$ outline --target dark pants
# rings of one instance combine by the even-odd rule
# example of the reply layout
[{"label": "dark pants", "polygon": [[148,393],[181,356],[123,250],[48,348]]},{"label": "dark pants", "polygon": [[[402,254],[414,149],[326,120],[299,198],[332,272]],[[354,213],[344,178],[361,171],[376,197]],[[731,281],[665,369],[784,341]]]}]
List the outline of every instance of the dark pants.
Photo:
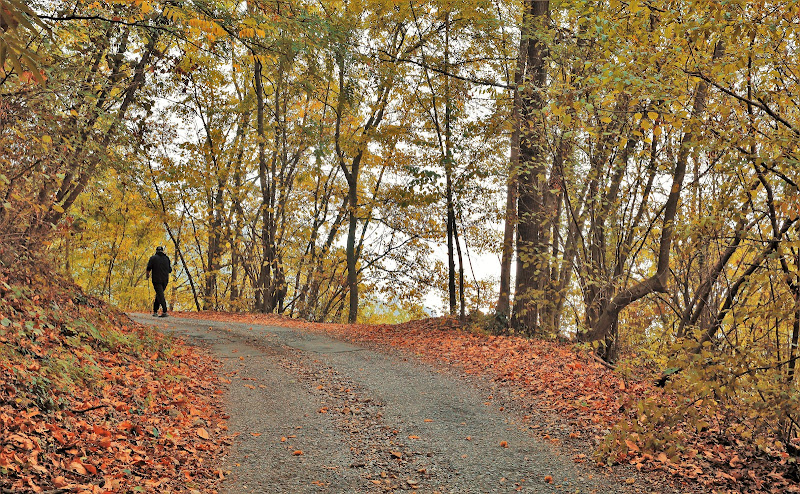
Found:
[{"label": "dark pants", "polygon": [[156,293],[155,299],[153,305],[153,311],[154,313],[158,312],[159,306],[162,307],[162,312],[167,314],[167,305],[164,293],[167,285],[166,283],[153,283],[153,286]]}]

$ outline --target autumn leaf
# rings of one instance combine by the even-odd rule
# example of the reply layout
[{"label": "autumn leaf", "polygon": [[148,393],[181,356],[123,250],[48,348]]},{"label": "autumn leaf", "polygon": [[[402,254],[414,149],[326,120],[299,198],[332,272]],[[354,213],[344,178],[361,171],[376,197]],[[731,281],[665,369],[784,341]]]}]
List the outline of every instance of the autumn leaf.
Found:
[{"label": "autumn leaf", "polygon": [[63,476],[58,476],[53,479],[53,483],[54,487],[59,488],[64,488],[68,486],[69,484]]},{"label": "autumn leaf", "polygon": [[196,434],[201,438],[207,440],[211,437],[205,428],[201,428],[197,429]]},{"label": "autumn leaf", "polygon": [[84,466],[84,465],[79,462],[72,462],[68,465],[67,469],[71,471],[75,472],[81,475],[85,475],[87,474],[87,470]]}]

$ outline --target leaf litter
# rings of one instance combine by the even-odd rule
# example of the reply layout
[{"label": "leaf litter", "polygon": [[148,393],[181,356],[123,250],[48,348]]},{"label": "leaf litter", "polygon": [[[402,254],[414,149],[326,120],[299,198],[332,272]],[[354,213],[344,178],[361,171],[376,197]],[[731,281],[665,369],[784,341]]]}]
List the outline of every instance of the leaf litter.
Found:
[{"label": "leaf litter", "polygon": [[134,323],[99,300],[84,296],[76,285],[35,268],[17,269],[12,272],[0,268],[0,381],[0,492],[69,492],[98,494],[116,492],[214,492],[223,476],[214,460],[227,448],[225,416],[221,408],[214,361],[202,353]]}]

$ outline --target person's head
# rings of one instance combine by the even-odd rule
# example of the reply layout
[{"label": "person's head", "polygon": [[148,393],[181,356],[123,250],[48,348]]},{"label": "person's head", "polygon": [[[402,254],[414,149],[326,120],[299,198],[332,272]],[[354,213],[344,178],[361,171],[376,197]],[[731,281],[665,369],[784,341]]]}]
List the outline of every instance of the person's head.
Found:
[{"label": "person's head", "polygon": [[162,246],[157,246],[156,248],[156,252],[158,252],[163,253],[164,251],[164,247]]}]

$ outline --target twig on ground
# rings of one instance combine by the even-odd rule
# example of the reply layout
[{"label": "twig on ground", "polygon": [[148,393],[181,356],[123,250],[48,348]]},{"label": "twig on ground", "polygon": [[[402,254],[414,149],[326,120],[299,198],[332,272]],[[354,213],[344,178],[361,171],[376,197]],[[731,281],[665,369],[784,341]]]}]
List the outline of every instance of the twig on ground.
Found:
[{"label": "twig on ground", "polygon": [[86,413],[90,411],[102,408],[108,407],[110,405],[106,404],[100,404],[102,405],[98,405],[81,410],[77,409],[70,409],[69,411],[73,413]]}]

